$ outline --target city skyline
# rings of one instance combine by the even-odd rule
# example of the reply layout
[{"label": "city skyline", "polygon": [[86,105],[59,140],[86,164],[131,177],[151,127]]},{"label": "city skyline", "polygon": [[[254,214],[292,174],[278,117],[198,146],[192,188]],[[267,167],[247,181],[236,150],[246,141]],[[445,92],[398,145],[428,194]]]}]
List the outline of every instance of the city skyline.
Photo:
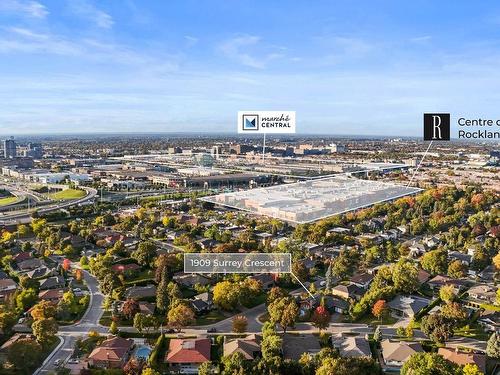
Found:
[{"label": "city skyline", "polygon": [[236,133],[236,111],[252,109],[297,111],[297,133],[307,134],[420,136],[423,112],[449,112],[456,116],[498,118],[494,105],[500,97],[495,90],[500,80],[496,67],[499,55],[497,42],[500,7],[490,0],[479,5],[460,2],[405,4],[393,2],[391,7],[379,7],[377,3],[318,2],[313,9],[299,2],[241,2],[229,6],[224,2],[174,2],[164,3],[128,1],[121,3],[80,0],[71,2],[7,0],[0,3],[0,83],[0,98],[4,106],[0,115],[0,134],[132,132],[189,132]]}]

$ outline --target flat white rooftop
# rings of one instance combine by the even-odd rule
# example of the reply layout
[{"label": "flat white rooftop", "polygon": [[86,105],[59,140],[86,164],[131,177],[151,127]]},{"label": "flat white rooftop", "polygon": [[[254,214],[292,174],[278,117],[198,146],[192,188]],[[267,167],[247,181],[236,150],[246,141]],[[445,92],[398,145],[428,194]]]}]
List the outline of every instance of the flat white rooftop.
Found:
[{"label": "flat white rooftop", "polygon": [[276,186],[222,194],[200,198],[205,201],[246,211],[256,214],[268,216],[298,224],[312,222],[325,218],[402,197],[420,192],[422,189],[375,181],[362,180],[343,175],[332,177]]}]

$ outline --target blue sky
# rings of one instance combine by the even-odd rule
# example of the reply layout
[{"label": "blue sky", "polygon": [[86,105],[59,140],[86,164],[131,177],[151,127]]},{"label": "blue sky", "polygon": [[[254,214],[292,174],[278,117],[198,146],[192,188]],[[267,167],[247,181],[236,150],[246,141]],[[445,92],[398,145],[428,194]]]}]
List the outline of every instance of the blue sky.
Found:
[{"label": "blue sky", "polygon": [[237,110],[297,110],[298,132],[305,133],[380,135],[421,135],[422,112],[450,112],[455,116],[500,118],[500,5],[495,1],[331,1],[142,0],[0,0],[0,134],[62,132],[121,132],[236,131]]}]

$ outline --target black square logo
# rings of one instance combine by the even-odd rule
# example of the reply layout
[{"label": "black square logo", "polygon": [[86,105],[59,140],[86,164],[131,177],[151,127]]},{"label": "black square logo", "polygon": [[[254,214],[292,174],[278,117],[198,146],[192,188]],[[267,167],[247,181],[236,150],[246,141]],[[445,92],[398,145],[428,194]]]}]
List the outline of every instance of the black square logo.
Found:
[{"label": "black square logo", "polygon": [[255,114],[246,114],[242,115],[242,127],[244,131],[258,131],[259,129],[259,116]]},{"label": "black square logo", "polygon": [[424,113],[424,140],[429,141],[450,141],[450,113]]}]

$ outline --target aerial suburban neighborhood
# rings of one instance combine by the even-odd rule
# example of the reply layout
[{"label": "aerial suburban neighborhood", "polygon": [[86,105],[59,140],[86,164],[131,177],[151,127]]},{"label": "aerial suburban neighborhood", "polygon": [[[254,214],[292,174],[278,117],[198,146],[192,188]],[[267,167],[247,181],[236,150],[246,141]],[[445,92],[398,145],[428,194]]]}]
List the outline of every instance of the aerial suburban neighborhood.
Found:
[{"label": "aerial suburban neighborhood", "polygon": [[[2,173],[1,294],[2,371],[6,373],[137,374],[163,373],[208,374],[262,373],[329,374],[330,368],[348,368],[354,373],[405,372],[408,365],[430,361],[449,370],[488,374],[499,368],[500,340],[500,313],[498,285],[500,236],[498,176],[486,187],[470,181],[460,170],[487,176],[499,170],[496,150],[484,155],[481,165],[464,153],[459,164],[449,164],[446,156],[459,152],[460,144],[442,146],[420,166],[418,184],[405,188],[415,169],[403,150],[420,148],[418,141],[370,141],[369,147],[386,151],[360,152],[369,146],[366,141],[348,140],[339,153],[319,139],[277,140],[268,145],[268,159],[262,162],[257,143],[235,148],[231,139],[208,138],[195,144],[184,138],[162,140],[165,145],[142,155],[132,151],[152,141],[144,137],[132,146],[113,142],[112,149],[97,158],[90,157],[102,143],[75,145],[59,139],[38,145],[42,157],[29,157],[30,167],[24,167],[27,157],[4,155]],[[212,255],[290,253],[291,273],[184,273],[185,254]],[[256,208],[257,212],[227,204],[225,195]],[[248,179],[230,179],[242,163]],[[310,206],[310,213],[297,222],[295,213],[305,213]],[[260,206],[280,208],[258,212]],[[319,170],[312,167],[320,161],[324,167]],[[291,155],[282,167],[284,153]]]},{"label": "aerial suburban neighborhood", "polygon": [[342,0],[0,0],[0,375],[500,375],[500,2],[492,0],[347,1]]}]

